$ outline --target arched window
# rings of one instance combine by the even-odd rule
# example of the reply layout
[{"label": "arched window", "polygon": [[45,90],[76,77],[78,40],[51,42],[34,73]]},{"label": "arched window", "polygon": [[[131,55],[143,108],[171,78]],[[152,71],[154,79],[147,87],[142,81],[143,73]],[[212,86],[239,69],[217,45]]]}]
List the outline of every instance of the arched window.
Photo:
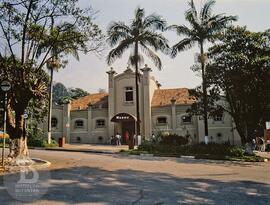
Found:
[{"label": "arched window", "polygon": [[58,123],[58,122],[57,118],[53,117],[52,116],[51,122],[51,126],[52,128],[56,128]]},{"label": "arched window", "polygon": [[96,121],[96,128],[104,128],[105,126],[105,120],[103,119],[99,119],[97,120]]},{"label": "arched window", "polygon": [[83,128],[84,126],[84,124],[83,120],[76,120],[75,123],[75,128]]}]

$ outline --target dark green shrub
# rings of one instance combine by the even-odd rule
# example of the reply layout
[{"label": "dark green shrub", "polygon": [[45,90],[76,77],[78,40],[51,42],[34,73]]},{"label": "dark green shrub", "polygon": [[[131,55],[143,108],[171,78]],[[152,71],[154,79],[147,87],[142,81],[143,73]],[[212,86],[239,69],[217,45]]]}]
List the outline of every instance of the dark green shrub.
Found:
[{"label": "dark green shrub", "polygon": [[214,155],[219,157],[217,158],[224,158],[225,156],[232,157],[240,157],[244,156],[244,150],[240,147],[234,146],[227,144],[217,144],[211,143],[206,145],[204,143],[192,145],[184,145],[180,146],[178,145],[164,144],[160,144],[148,142],[144,142],[143,144],[139,146],[138,150],[141,151],[146,151],[153,154],[158,153],[163,153],[177,155],[199,155],[203,156],[208,155]]},{"label": "dark green shrub", "polygon": [[52,136],[51,144],[48,144],[46,139],[44,137],[44,132],[40,129],[36,127],[32,129],[29,129],[27,133],[28,135],[28,146],[33,147],[53,147],[58,146],[58,144],[54,139]]},{"label": "dark green shrub", "polygon": [[176,134],[168,134],[170,135],[165,135],[161,136],[161,140],[160,144],[171,145],[186,145],[188,143],[188,139],[182,136],[180,136]]}]

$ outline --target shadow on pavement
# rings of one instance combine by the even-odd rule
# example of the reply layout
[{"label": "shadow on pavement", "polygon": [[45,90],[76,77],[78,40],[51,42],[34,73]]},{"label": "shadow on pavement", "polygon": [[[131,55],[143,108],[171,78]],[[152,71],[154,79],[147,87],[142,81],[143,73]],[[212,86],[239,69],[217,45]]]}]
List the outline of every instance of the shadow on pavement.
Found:
[{"label": "shadow on pavement", "polygon": [[[62,169],[50,170],[51,178],[46,182],[49,186],[48,192],[37,203],[44,204],[56,204],[61,201],[63,204],[78,203],[85,203],[89,204],[94,203],[110,205],[131,205],[143,204],[147,205],[162,204],[166,205],[189,204],[235,204],[239,205],[254,204],[269,204],[270,198],[270,188],[269,184],[250,181],[240,181],[226,182],[217,180],[205,179],[179,178],[168,174],[160,173],[152,173],[140,171],[135,171],[127,169],[113,171],[109,171],[97,168],[92,168],[85,166],[80,167],[74,167]],[[0,204],[17,204],[3,187],[3,175],[0,178]],[[49,171],[40,170],[40,173]]]}]

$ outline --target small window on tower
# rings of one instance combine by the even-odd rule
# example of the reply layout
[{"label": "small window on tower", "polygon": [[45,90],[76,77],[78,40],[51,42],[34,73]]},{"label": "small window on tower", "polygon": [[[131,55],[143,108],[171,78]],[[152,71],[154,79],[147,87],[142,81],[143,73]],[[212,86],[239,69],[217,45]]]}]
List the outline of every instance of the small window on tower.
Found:
[{"label": "small window on tower", "polygon": [[133,101],[133,87],[126,87],[125,90],[125,102],[132,103]]}]

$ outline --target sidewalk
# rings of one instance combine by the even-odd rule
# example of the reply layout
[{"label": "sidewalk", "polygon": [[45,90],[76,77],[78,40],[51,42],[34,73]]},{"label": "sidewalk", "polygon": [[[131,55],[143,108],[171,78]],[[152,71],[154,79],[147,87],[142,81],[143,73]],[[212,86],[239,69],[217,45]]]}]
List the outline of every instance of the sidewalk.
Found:
[{"label": "sidewalk", "polygon": [[270,152],[267,152],[255,151],[255,154],[264,158],[268,158],[266,159],[270,160]]},{"label": "sidewalk", "polygon": [[59,147],[45,148],[45,150],[59,151],[63,151],[82,152],[86,152],[99,153],[112,154],[120,152],[122,150],[128,150],[128,145],[114,146],[116,145],[107,145],[89,144],[65,144],[64,147]]}]

